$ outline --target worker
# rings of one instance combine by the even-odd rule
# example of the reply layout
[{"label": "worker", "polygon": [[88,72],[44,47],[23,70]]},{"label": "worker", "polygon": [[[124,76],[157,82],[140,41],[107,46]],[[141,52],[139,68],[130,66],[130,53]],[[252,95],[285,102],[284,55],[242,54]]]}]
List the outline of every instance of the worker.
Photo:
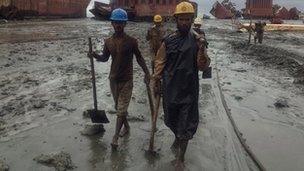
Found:
[{"label": "worker", "polygon": [[[100,55],[94,52],[88,55],[97,59],[97,61],[105,62],[108,61],[110,56],[112,57],[112,61],[109,78],[111,91],[115,104],[115,108],[117,111],[117,116],[115,133],[111,144],[113,149],[117,149],[119,136],[123,136],[130,132],[130,127],[127,118],[128,112],[127,112],[130,100],[131,100],[133,85],[133,57],[135,54],[137,62],[143,70],[145,74],[145,83],[149,85],[150,76],[149,71],[138,47],[138,44],[136,39],[128,35],[124,31],[124,29],[128,20],[127,12],[124,10],[119,8],[112,11],[110,19],[114,30],[114,34],[110,38],[106,39],[104,44],[103,53]],[[121,132],[121,129],[124,125],[124,128]]]},{"label": "worker", "polygon": [[161,45],[163,39],[166,33],[165,34],[165,30],[163,27],[162,22],[163,20],[161,15],[155,15],[153,21],[154,21],[154,25],[149,29],[146,36],[146,40],[149,41],[150,45],[150,47],[152,55],[151,64],[152,68],[152,72],[154,72],[154,59],[157,52]]},{"label": "worker", "polygon": [[201,27],[202,27],[202,19],[199,17],[197,17],[194,21],[194,25],[193,30],[199,34],[203,35],[205,40],[206,40],[205,44],[206,46],[206,48],[208,48],[208,44],[209,44],[206,39],[206,37],[205,33]]},{"label": "worker", "polygon": [[256,45],[256,41],[258,40],[258,43],[262,44],[263,40],[264,33],[264,29],[266,25],[265,21],[263,24],[261,21],[257,21],[259,22],[255,23],[254,33],[255,31],[254,40]]},{"label": "worker", "polygon": [[155,72],[152,78],[154,87],[154,91],[156,95],[162,90],[163,101],[164,117],[165,123],[175,135],[175,139],[171,147],[172,151],[176,153],[176,157],[175,168],[178,170],[183,170],[184,166],[185,157],[188,141],[192,139],[197,129],[199,121],[198,103],[199,91],[199,83],[198,70],[202,71],[209,67],[210,59],[207,54],[207,50],[201,35],[195,34],[190,30],[194,19],[194,8],[191,3],[185,1],[178,4],[174,14],[177,24],[177,30],[165,38],[156,56],[155,63]]},{"label": "worker", "polygon": [[193,30],[197,32],[199,34],[201,34],[205,36],[205,32],[201,29],[202,25],[202,19],[198,17],[194,20],[194,26]]}]

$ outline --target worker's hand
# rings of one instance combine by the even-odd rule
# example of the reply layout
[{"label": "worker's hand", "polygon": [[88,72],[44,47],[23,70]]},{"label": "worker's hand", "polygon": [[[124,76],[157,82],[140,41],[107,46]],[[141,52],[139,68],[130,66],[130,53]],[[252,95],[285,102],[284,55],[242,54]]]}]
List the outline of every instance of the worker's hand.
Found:
[{"label": "worker's hand", "polygon": [[150,83],[150,74],[145,74],[145,76],[144,81],[146,85],[149,85]]},{"label": "worker's hand", "polygon": [[206,48],[207,42],[204,35],[201,34],[196,37],[198,41],[197,42],[199,47],[205,46]]},{"label": "worker's hand", "polygon": [[97,53],[95,52],[90,52],[92,53],[88,52],[87,57],[90,58],[96,58],[97,57]]}]

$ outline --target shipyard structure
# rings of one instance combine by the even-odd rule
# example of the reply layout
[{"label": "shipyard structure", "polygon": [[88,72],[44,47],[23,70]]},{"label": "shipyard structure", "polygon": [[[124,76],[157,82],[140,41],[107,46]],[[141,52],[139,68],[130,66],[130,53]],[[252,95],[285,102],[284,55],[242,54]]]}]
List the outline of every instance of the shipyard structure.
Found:
[{"label": "shipyard structure", "polygon": [[70,18],[77,17],[86,17],[86,9],[90,1],[91,0],[0,0],[0,17],[6,19],[13,19],[17,18],[18,19],[26,17],[31,17],[40,16],[48,18],[57,17],[66,17]]},{"label": "shipyard structure", "polygon": [[[141,20],[150,21],[153,17],[154,15],[158,14],[162,16],[166,19],[170,19],[173,15],[175,10],[176,5],[182,1],[188,1],[186,0],[110,0],[110,3],[108,4],[97,2],[95,2],[94,8],[90,10],[95,16],[98,19],[108,19],[111,11],[116,8],[121,8],[125,9],[128,13],[129,18],[132,20]],[[197,3],[193,2],[189,2],[192,3],[195,9],[197,15]]]},{"label": "shipyard structure", "polygon": [[273,17],[273,9],[272,11],[273,4],[273,0],[247,0],[246,3],[246,10],[244,14],[244,18],[250,18],[250,17],[255,19],[256,18],[267,18],[269,19]]}]

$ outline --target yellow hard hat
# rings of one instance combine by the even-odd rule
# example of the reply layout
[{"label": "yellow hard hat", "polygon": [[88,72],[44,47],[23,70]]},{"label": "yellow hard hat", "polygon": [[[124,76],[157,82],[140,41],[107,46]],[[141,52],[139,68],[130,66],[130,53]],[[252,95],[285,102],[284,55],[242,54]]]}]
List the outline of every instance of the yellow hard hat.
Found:
[{"label": "yellow hard hat", "polygon": [[194,20],[194,24],[198,25],[202,25],[202,19],[199,17],[198,17]]},{"label": "yellow hard hat", "polygon": [[155,15],[154,18],[154,22],[158,23],[161,22],[162,22],[162,18],[161,15]]},{"label": "yellow hard hat", "polygon": [[174,15],[183,14],[193,14],[195,13],[194,8],[192,4],[188,2],[183,2],[179,3],[176,7],[176,9]]}]

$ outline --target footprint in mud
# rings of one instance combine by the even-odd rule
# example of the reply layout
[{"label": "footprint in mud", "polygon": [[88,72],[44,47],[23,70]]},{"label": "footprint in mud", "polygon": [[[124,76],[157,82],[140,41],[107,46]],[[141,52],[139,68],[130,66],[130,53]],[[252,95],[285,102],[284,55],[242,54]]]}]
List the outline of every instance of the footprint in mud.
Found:
[{"label": "footprint in mud", "polygon": [[73,164],[73,163],[71,159],[71,155],[69,153],[63,152],[62,151],[58,153],[53,153],[45,155],[46,154],[42,154],[32,159],[38,163],[51,167],[55,167],[56,171],[62,171],[71,170],[77,167]]},{"label": "footprint in mud", "polygon": [[275,103],[274,104],[275,107],[279,109],[284,108],[288,108],[289,107],[287,99],[277,99]]},{"label": "footprint in mud", "polygon": [[0,171],[9,171],[9,167],[5,162],[4,160],[0,159]]},{"label": "footprint in mud", "polygon": [[0,119],[0,136],[4,131],[5,133],[6,128],[6,124],[7,124],[4,120]]},{"label": "footprint in mud", "polygon": [[112,114],[116,114],[117,112],[115,108],[113,107],[109,108],[107,111],[107,113]]},{"label": "footprint in mud", "polygon": [[232,98],[233,96],[235,100],[238,101],[242,101],[244,98],[240,96],[236,95],[232,95]]},{"label": "footprint in mud", "polygon": [[2,107],[1,111],[0,112],[0,116],[4,116],[9,115],[13,116],[24,115],[26,112],[25,105],[26,107],[27,102],[21,101],[12,100],[10,101]]},{"label": "footprint in mud", "polygon": [[128,115],[127,118],[128,121],[131,122],[145,122],[146,120],[146,118],[142,115],[132,116]]},{"label": "footprint in mud", "polygon": [[143,99],[139,99],[138,98],[137,103],[142,104],[147,104],[147,99],[141,98]]},{"label": "footprint in mud", "polygon": [[50,106],[49,111],[55,111],[59,112],[60,111],[65,110],[69,112],[73,112],[77,110],[76,108],[69,108],[59,103],[55,102],[50,102]]},{"label": "footprint in mud", "polygon": [[105,132],[104,126],[102,124],[98,124],[88,123],[83,127],[85,128],[81,131],[79,132],[83,135],[88,136],[97,135],[97,134]]}]

